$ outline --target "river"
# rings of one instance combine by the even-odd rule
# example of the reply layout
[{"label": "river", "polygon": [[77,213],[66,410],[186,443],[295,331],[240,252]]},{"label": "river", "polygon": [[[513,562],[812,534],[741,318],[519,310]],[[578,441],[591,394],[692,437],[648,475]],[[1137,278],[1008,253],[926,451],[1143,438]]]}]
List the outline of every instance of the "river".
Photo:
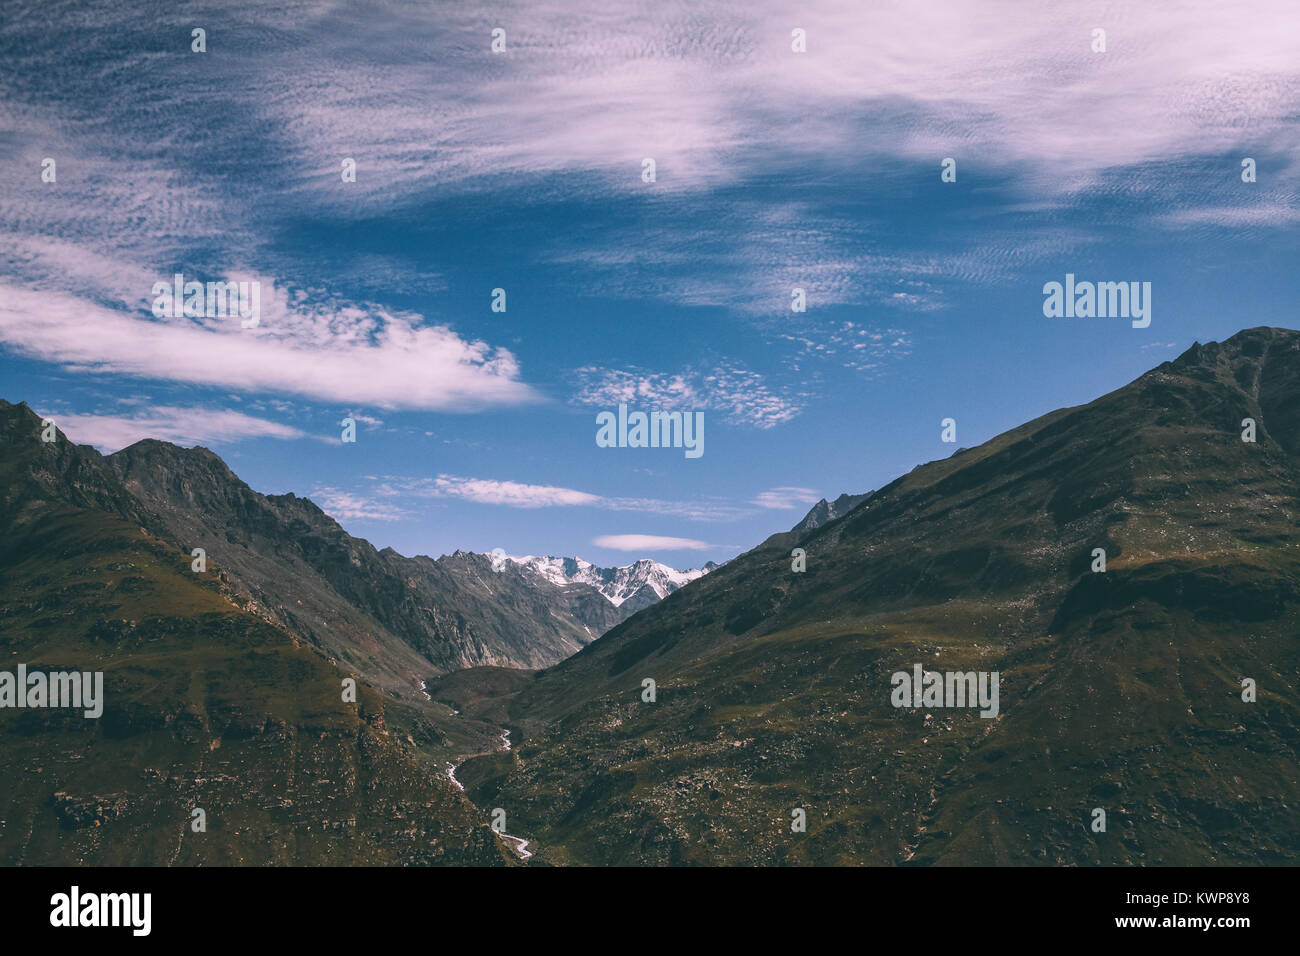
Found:
[{"label": "river", "polygon": [[[498,836],[508,841],[513,841],[514,845],[512,848],[522,860],[526,860],[534,854],[526,849],[530,841],[493,829]],[[458,765],[448,764],[447,776],[450,781],[463,792],[465,792],[465,786],[455,778],[455,771]],[[512,748],[509,739],[510,730],[503,729],[502,737],[503,749],[508,751]]]}]

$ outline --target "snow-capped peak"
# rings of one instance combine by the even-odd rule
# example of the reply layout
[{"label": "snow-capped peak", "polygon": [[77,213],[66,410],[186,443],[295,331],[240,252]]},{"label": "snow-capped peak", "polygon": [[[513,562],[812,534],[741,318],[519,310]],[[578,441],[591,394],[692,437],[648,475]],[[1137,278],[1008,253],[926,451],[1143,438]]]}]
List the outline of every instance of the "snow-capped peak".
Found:
[{"label": "snow-capped peak", "polygon": [[578,557],[530,556],[509,557],[510,561],[556,585],[576,583],[586,584],[596,589],[616,607],[630,601],[643,607],[655,603],[691,581],[705,574],[715,566],[711,563],[702,569],[678,570],[649,559],[642,559],[625,566],[604,569]]}]

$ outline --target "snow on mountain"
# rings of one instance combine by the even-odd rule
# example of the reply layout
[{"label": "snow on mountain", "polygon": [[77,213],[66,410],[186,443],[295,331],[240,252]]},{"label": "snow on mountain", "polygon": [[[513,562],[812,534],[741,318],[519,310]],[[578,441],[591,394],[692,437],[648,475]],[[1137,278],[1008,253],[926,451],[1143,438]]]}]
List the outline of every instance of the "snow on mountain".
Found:
[{"label": "snow on mountain", "polygon": [[655,603],[716,567],[711,561],[701,569],[678,570],[649,559],[642,559],[626,566],[603,568],[577,557],[530,556],[508,558],[523,570],[559,586],[578,583],[593,587],[615,606],[634,612]]}]

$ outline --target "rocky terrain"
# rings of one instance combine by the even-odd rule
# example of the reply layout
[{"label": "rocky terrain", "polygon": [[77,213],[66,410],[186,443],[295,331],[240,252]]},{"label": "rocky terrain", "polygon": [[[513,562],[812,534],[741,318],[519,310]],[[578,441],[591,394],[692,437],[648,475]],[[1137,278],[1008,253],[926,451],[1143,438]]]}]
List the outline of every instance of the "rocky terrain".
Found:
[{"label": "rocky terrain", "polygon": [[[533,839],[539,860],[559,863],[1196,864],[1297,863],[1300,848],[1300,332],[1260,328],[1188,352],[1088,405],[1055,411],[961,454],[917,468],[835,520],[773,539],[636,615],[575,656],[490,703],[517,731],[513,751],[470,760],[459,774],[476,802],[510,808],[513,831]],[[939,671],[999,672],[1001,713],[989,720],[968,709],[900,709],[891,705],[891,674],[918,664]],[[807,550],[807,572],[792,572],[791,547]],[[806,811],[807,833],[791,832],[792,810]],[[1246,417],[1257,423],[1257,442],[1241,440]],[[1097,808],[1108,814],[1105,833],[1090,829]],[[1256,682],[1257,700],[1243,701],[1243,678]],[[656,702],[643,699],[645,680],[656,682]],[[1098,547],[1107,554],[1105,572],[1093,571]]]},{"label": "rocky terrain", "polygon": [[103,671],[103,714],[96,720],[66,708],[4,709],[0,752],[0,864],[81,865],[510,863],[514,858],[460,791],[444,779],[434,755],[474,746],[471,729],[453,729],[378,692],[360,678],[354,703],[344,700],[343,681],[359,676],[237,604],[227,573],[215,562],[203,575],[192,571],[190,552],[146,529],[158,520],[120,487],[111,464],[60,437],[51,445],[39,441],[40,421],[23,406],[0,407],[0,580],[0,669]]},{"label": "rocky terrain", "polygon": [[[67,710],[4,710],[0,751],[0,862],[24,863],[816,864],[1295,865],[1300,849],[1300,333],[1262,327],[1192,349],[1092,403],[1047,414],[976,447],[921,466],[871,494],[818,504],[800,524],[616,623],[624,608],[651,581],[572,565],[592,581],[545,580],[570,568],[459,552],[443,559],[405,558],[351,537],[305,498],[256,495],[209,452],[146,442],[107,458],[67,442],[41,443],[39,421],[25,406],[0,405],[0,576],[0,659],[34,668],[104,671],[106,708],[98,721]],[[895,707],[891,676],[915,668],[1000,675],[999,709]],[[509,840],[486,827],[494,807],[508,812]],[[206,547],[210,569],[193,572],[190,548]],[[339,695],[345,678],[357,679],[355,703]],[[793,548],[806,551],[806,571],[794,570]],[[189,826],[201,808],[207,831]]]},{"label": "rocky terrain", "polygon": [[527,576],[512,566],[494,573],[490,557],[461,552],[439,559],[404,556],[352,536],[310,500],[292,494],[264,496],[248,487],[215,454],[201,447],[184,449],[165,442],[144,440],[103,459],[140,509],[153,514],[154,531],[189,548],[202,547],[221,566],[241,606],[363,673],[382,689],[416,701],[421,678],[478,665],[537,667],[558,663],[623,618],[599,593],[585,585],[559,586]]}]

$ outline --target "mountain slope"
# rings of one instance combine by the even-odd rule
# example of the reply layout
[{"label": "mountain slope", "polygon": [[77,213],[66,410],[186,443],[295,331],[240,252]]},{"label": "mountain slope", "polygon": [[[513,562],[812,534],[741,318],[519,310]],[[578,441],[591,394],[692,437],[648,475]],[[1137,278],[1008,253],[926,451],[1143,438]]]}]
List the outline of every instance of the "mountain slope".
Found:
[{"label": "mountain slope", "polygon": [[[3,670],[103,672],[103,713],[97,720],[67,708],[0,709],[0,864],[89,865],[508,863],[508,854],[477,812],[415,745],[413,735],[437,734],[423,719],[359,682],[356,702],[343,701],[342,679],[354,676],[233,603],[218,566],[196,575],[186,551],[144,529],[159,520],[123,491],[104,459],[59,437],[52,445],[39,441],[39,421],[26,407],[0,405],[0,657]],[[203,810],[206,831],[192,830],[193,811]]]},{"label": "mountain slope", "polygon": [[[539,859],[591,863],[1241,863],[1300,862],[1300,646],[1300,333],[1252,328],[1221,344],[1201,345],[1089,405],[1053,412],[952,458],[927,464],[881,489],[845,517],[801,534],[778,536],[632,618],[571,659],[536,676],[504,707],[526,737],[510,754],[481,758],[465,768],[472,798],[509,808],[516,831],[540,841]],[[891,706],[891,674],[918,664],[939,671],[999,671],[1000,714],[988,720],[967,709],[899,709]],[[790,540],[807,551],[807,573],[791,572]],[[791,810],[806,808],[808,832],[791,833]],[[1258,682],[1259,702],[1242,701],[1242,677]],[[1109,814],[1106,833],[1089,830],[1096,807]],[[1240,440],[1246,417],[1258,422],[1258,442]],[[1091,571],[1095,547],[1106,550],[1106,572]],[[640,698],[647,677],[658,684],[655,704]]]},{"label": "mountain slope", "polygon": [[210,560],[220,562],[243,606],[353,667],[386,690],[415,701],[421,678],[478,665],[538,667],[556,663],[591,641],[621,617],[605,614],[601,597],[582,587],[557,588],[513,573],[495,574],[485,558],[460,553],[435,561],[424,556],[408,558],[350,535],[311,501],[292,494],[264,496],[248,487],[213,453],[203,448],[183,449],[165,442],[145,440],[107,457],[106,461],[138,503],[161,516],[160,534],[207,551]]}]

